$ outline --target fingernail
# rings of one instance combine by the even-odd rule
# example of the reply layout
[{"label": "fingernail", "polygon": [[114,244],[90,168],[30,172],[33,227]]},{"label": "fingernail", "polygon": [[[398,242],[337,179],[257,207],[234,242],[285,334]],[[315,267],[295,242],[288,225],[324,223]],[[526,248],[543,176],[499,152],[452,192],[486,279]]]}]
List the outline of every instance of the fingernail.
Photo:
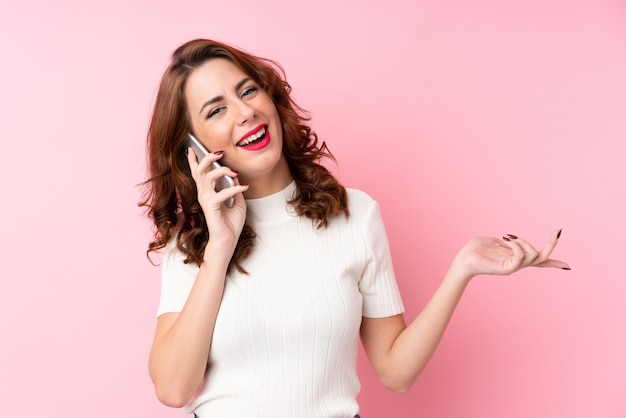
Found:
[{"label": "fingernail", "polygon": [[559,239],[561,235],[562,230],[561,228],[558,232],[557,237],[557,239]]},{"label": "fingernail", "polygon": [[243,186],[247,187],[250,185],[246,183],[245,184],[241,184],[241,186]]},{"label": "fingernail", "polygon": [[220,155],[224,154],[223,153],[223,151],[215,151],[214,154],[219,156]]},{"label": "fingernail", "polygon": [[514,235],[510,234],[507,234],[508,237],[512,239],[517,239],[518,237]]},{"label": "fingernail", "polygon": [[508,242],[511,241],[510,239],[506,237],[502,237],[502,239]]},{"label": "fingernail", "polygon": [[231,168],[231,171],[237,175],[239,174],[239,172]]},{"label": "fingernail", "polygon": [[566,270],[571,270],[571,268],[569,267],[564,267],[561,269]]}]

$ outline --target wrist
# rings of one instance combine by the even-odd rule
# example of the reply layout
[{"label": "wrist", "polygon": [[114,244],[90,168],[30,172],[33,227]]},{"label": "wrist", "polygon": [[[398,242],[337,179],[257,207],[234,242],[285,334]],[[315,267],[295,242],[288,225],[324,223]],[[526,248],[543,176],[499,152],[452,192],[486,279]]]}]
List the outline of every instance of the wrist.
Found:
[{"label": "wrist", "polygon": [[476,274],[471,271],[463,260],[460,252],[454,259],[451,264],[449,270],[448,275],[451,279],[464,285],[467,285]]},{"label": "wrist", "polygon": [[219,243],[215,240],[209,239],[205,247],[205,250],[203,256],[203,262],[209,262],[214,265],[221,265],[227,268],[234,253],[235,248],[225,243]]}]

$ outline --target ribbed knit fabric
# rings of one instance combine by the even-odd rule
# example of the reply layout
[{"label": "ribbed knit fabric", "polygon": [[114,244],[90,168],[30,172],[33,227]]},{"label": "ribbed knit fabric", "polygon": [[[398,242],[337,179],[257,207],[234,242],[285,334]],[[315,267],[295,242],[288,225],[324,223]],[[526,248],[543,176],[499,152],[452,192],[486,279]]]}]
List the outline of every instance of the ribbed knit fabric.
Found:
[{"label": "ribbed knit fabric", "polygon": [[[184,408],[186,412],[195,412],[200,418],[219,417],[296,418],[349,418],[360,412],[356,400],[360,385],[355,371],[361,317],[387,317],[404,311],[394,276],[387,240],[377,203],[364,193],[353,189],[348,190],[350,218],[341,215],[332,219],[327,229],[314,229],[311,219],[298,217],[286,203],[292,197],[296,186],[293,182],[282,192],[260,199],[248,200],[248,218],[259,237],[252,254],[242,263],[250,275],[243,275],[235,271],[228,274],[214,333],[205,382],[194,399]],[[184,265],[172,242],[166,249],[163,259],[161,301],[158,313],[181,312],[198,270],[197,265]]]}]

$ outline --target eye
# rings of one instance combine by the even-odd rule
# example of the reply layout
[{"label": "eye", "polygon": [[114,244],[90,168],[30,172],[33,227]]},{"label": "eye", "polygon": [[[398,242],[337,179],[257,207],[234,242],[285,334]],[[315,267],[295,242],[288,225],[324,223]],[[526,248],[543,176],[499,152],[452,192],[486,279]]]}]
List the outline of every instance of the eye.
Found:
[{"label": "eye", "polygon": [[251,86],[243,90],[242,94],[241,92],[241,97],[243,98],[251,95],[257,91],[259,89],[255,86]]},{"label": "eye", "polygon": [[216,115],[221,112],[224,108],[225,107],[217,107],[210,111],[207,115],[207,119],[208,119]]}]

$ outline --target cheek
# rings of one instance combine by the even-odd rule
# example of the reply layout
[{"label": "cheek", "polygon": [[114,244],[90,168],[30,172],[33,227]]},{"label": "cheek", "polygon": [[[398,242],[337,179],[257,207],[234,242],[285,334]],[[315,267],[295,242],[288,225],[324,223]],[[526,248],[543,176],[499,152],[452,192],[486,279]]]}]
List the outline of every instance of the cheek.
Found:
[{"label": "cheek", "polygon": [[280,144],[281,151],[284,145],[284,133],[281,125],[279,124],[276,128],[275,137],[274,137],[276,142]]},{"label": "cheek", "polygon": [[208,147],[211,151],[223,150],[225,146],[231,143],[231,138],[230,131],[224,126],[214,126],[204,131],[204,137]]},{"label": "cheek", "polygon": [[270,107],[268,109],[268,113],[265,114],[271,115],[271,118],[276,132],[282,136],[283,130],[282,121],[278,112],[274,105],[273,106],[273,102]]}]

